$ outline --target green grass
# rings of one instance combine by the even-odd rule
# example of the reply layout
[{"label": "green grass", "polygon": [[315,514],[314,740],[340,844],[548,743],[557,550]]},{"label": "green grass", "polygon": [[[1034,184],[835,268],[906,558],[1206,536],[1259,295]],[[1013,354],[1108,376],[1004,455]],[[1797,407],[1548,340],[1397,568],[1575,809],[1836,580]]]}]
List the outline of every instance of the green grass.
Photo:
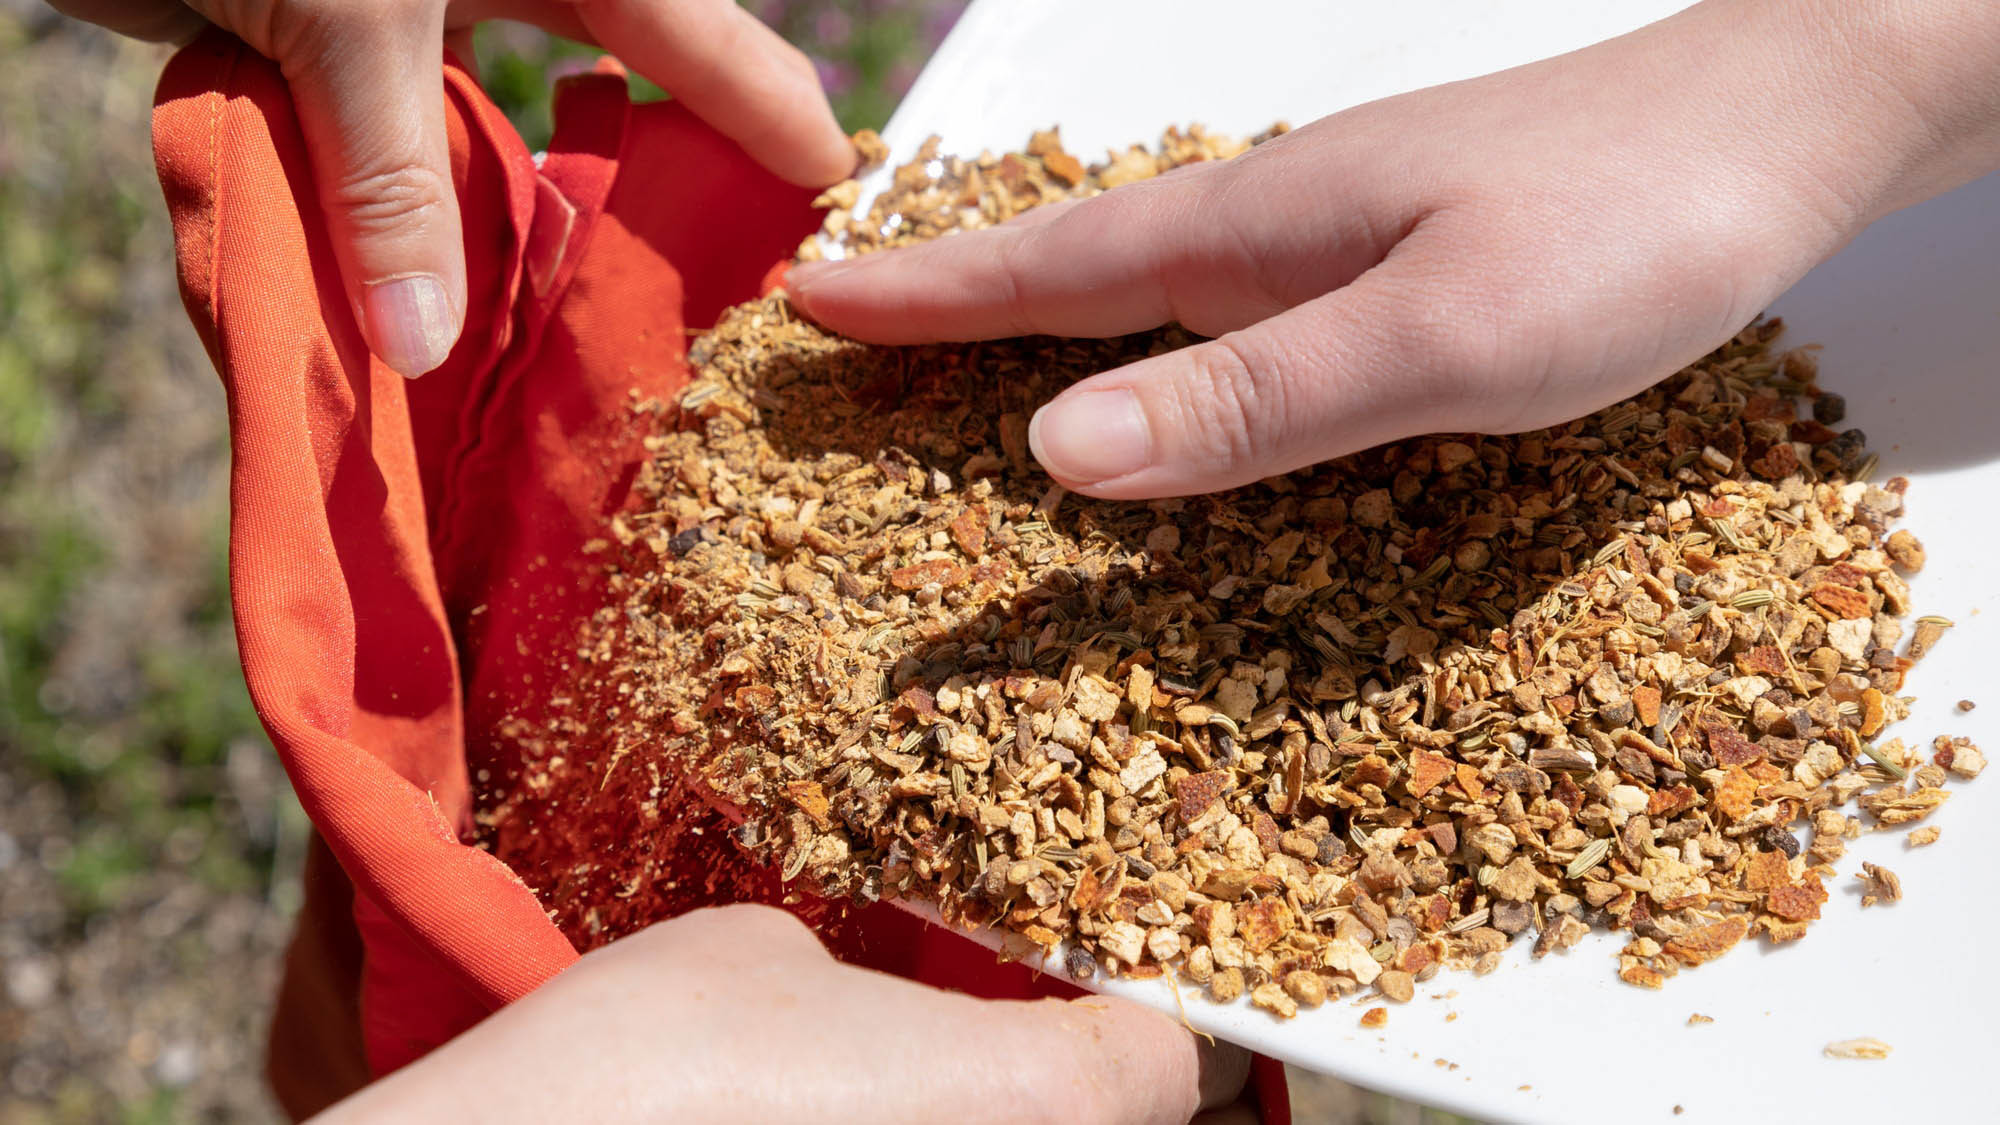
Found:
[{"label": "green grass", "polygon": [[[964,0],[747,0],[744,5],[813,57],[827,86],[836,117],[847,131],[883,126],[918,68],[936,46],[936,40],[964,5]],[[532,150],[546,146],[551,132],[550,96],[553,78],[587,68],[600,51],[520,25],[495,23],[482,26],[475,36],[475,52],[483,86],[515,124]],[[636,100],[666,96],[659,86],[635,74],[631,83]]]},{"label": "green grass", "polygon": [[[224,457],[219,395],[214,394],[172,290],[164,220],[143,131],[153,53],[101,39],[85,40],[84,57],[49,62],[47,32],[0,13],[0,56],[13,70],[0,114],[0,332],[0,760],[23,786],[49,780],[61,785],[80,829],[59,876],[79,924],[120,902],[133,877],[194,831],[216,842],[185,857],[204,877],[239,887],[251,878],[259,849],[227,832],[213,833],[227,748],[260,733],[238,670],[228,607],[225,560],[226,516],[217,487]],[[171,421],[146,417],[147,403],[165,408],[167,385],[193,384],[210,441],[194,444],[195,464],[179,464],[161,453]],[[131,64],[110,87],[70,74],[78,61],[110,63],[130,52]],[[111,596],[134,598],[159,630],[135,628],[98,603]],[[72,98],[82,110],[71,117],[47,112]],[[190,501],[163,507],[159,500],[183,492]]]}]

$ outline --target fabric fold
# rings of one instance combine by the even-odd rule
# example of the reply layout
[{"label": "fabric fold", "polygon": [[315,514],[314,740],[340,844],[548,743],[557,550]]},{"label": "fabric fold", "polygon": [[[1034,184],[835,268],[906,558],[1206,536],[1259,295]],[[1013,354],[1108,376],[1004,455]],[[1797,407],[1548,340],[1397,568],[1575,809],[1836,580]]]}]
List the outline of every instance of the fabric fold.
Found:
[{"label": "fabric fold", "polygon": [[[532,722],[560,679],[578,622],[605,603],[585,547],[622,503],[640,449],[627,417],[633,397],[666,397],[686,382],[687,331],[757,293],[768,272],[817,224],[809,191],[781,183],[675,103],[630,104],[622,76],[608,69],[562,83],[555,138],[539,163],[464,67],[446,59],[447,126],[470,277],[466,331],[443,367],[411,383],[370,357],[344,296],[288,90],[276,67],[229,36],[212,31],[174,56],[158,87],[154,120],[156,164],[174,225],[182,297],[226,387],[231,433],[231,593],[250,696],[318,833],[272,1041],[272,1077],[287,1111],[302,1116],[429,1051],[565,968],[578,956],[520,877],[474,843],[476,790],[508,785],[518,764],[509,731]],[[867,922],[868,946],[834,950],[855,961],[988,996],[1036,996],[1061,987],[884,906]],[[1282,1072],[1260,1068],[1267,1120],[1282,1120]]]}]

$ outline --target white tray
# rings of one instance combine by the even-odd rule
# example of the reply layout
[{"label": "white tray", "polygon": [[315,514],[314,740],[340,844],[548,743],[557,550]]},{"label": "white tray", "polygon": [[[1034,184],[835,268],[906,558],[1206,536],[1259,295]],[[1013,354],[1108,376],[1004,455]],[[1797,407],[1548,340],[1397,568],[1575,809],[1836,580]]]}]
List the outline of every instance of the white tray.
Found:
[{"label": "white tray", "polygon": [[[1615,939],[1599,935],[1569,953],[1533,963],[1520,941],[1505,968],[1485,978],[1443,973],[1376,1032],[1357,1026],[1362,1004],[1338,1003],[1281,1023],[1245,1006],[1216,1007],[1189,993],[1184,1009],[1193,1026],[1299,1065],[1483,1119],[1539,1122],[1736,1121],[1992,1120],[1982,1081],[1999,1056],[2000,971],[1986,943],[2000,926],[2000,883],[1988,861],[2000,853],[2000,773],[1967,786],[1932,820],[1944,834],[1929,850],[1905,851],[1902,831],[1865,836],[1841,862],[1825,917],[1799,945],[1767,953],[1752,943],[1651,993],[1615,979]],[[899,155],[937,131],[951,153],[1017,147],[1033,129],[1061,123],[1067,147],[1083,156],[1156,136],[1165,124],[1195,121],[1245,136],[1282,117],[1296,124],[1365,100],[1530,61],[1626,31],[1684,6],[1673,0],[977,0],[925,71],[884,134]],[[1823,383],[1848,397],[1851,418],[1882,454],[1880,474],[1911,477],[1907,524],[1928,546],[1931,564],[1914,583],[1919,613],[1942,613],[1960,623],[1910,679],[1920,705],[1894,733],[1920,746],[1939,733],[1965,734],[2000,750],[2000,696],[1985,668],[2000,644],[1988,607],[2000,576],[1993,512],[2000,470],[2000,175],[1881,223],[1776,303],[1797,342],[1823,342]],[[1905,902],[1861,913],[1850,875],[1864,858],[1889,864],[1904,878]],[[1831,1061],[1820,1054],[1828,1041],[1872,1035],[1895,1047],[1888,1061]],[[1164,983],[1090,982],[1177,1015],[1182,1010]],[[1963,697],[1983,705],[1967,716],[1951,709]],[[1686,1026],[1691,1012],[1713,1016],[1713,1024]]]}]

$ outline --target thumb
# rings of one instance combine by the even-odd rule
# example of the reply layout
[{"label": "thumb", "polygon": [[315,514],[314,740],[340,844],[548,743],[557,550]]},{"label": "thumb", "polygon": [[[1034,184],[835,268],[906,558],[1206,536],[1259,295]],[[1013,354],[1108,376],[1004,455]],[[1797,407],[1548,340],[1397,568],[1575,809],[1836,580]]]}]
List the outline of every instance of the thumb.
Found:
[{"label": "thumb", "polygon": [[273,35],[276,56],[290,83],[347,292],[372,351],[389,367],[411,378],[430,371],[446,360],[461,330],[467,297],[461,225],[448,157],[442,76],[443,18],[441,6],[380,3],[344,4],[287,36]]},{"label": "thumb", "polygon": [[1051,999],[1013,1004],[1029,1041],[1045,1045],[1047,1064],[1058,1069],[1038,1088],[1063,1099],[1045,1114],[1028,1113],[1023,1116],[1090,1121],[1121,1122],[1186,1121],[1205,1111],[1215,1111],[1238,1101],[1251,1069],[1249,1052],[1234,1045],[1198,1035],[1160,1013],[1121,998],[1093,995],[1066,1001]]},{"label": "thumb", "polygon": [[1480,415],[1476,387],[1506,385],[1480,341],[1491,338],[1478,315],[1446,301],[1410,247],[1414,237],[1353,283],[1241,330],[1085,379],[1042,406],[1029,425],[1032,452],[1050,475],[1071,490],[1114,500],[1174,496],[1231,488],[1413,434],[1459,428]]}]

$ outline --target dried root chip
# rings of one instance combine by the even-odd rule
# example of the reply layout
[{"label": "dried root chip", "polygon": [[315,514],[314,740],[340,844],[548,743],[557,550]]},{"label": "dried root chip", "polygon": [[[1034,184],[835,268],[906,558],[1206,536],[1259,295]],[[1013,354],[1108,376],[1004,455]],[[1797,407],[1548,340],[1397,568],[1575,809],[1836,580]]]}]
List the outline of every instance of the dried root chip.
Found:
[{"label": "dried root chip", "polygon": [[1290,1018],[1296,1014],[1299,1006],[1292,996],[1277,982],[1265,982],[1254,989],[1251,994],[1252,1004],[1282,1018]]},{"label": "dried root chip", "polygon": [[1789,883],[1772,889],[1766,897],[1766,908],[1772,915],[1789,922],[1800,923],[1818,919],[1820,908],[1828,899],[1829,895],[1817,874],[1809,874],[1797,883]]},{"label": "dried root chip", "polygon": [[1986,758],[1982,750],[1967,738],[1940,736],[1933,742],[1934,755],[1932,760],[1954,776],[1968,780],[1976,778],[1986,766]]},{"label": "dried root chip", "polygon": [[1892,903],[1902,900],[1902,890],[1900,879],[1894,872],[1883,866],[1863,861],[1863,872],[1855,877],[1863,884],[1862,908],[1866,908],[1879,903]]},{"label": "dried root chip", "polygon": [[1386,998],[1397,1003],[1406,1003],[1414,998],[1414,978],[1410,973],[1398,970],[1386,970],[1378,976],[1375,983],[1378,991]]},{"label": "dried root chip", "polygon": [[1663,951],[1688,967],[1694,967],[1721,956],[1747,936],[1750,929],[1750,921],[1746,916],[1737,914],[1691,930],[1664,943]]},{"label": "dried root chip", "polygon": [[1208,990],[1209,998],[1216,1003],[1221,1004],[1233,1003],[1245,993],[1245,979],[1240,968],[1230,967],[1215,971],[1209,983]]},{"label": "dried root chip", "polygon": [[1861,807],[1876,817],[1878,828],[1888,828],[1910,823],[1925,817],[1949,799],[1951,793],[1943,788],[1921,787],[1908,792],[1893,786],[1859,798]]},{"label": "dried root chip", "polygon": [[1663,988],[1666,977],[1660,971],[1637,959],[1629,958],[1621,958],[1620,979],[1627,983],[1646,988],[1656,990]]},{"label": "dried root chip", "polygon": [[888,159],[889,153],[887,145],[875,130],[863,128],[852,135],[851,141],[861,162],[860,167],[864,170],[880,165]]},{"label": "dried root chip", "polygon": [[1305,970],[1295,970],[1286,974],[1282,981],[1285,991],[1300,1007],[1315,1008],[1324,1003],[1329,995],[1325,979],[1318,974]]},{"label": "dried root chip", "polygon": [[1884,545],[1885,551],[1897,567],[1913,573],[1922,569],[1925,562],[1925,553],[1921,542],[1907,530],[1898,530],[1887,537]]},{"label": "dried root chip", "polygon": [[1912,629],[1911,638],[1908,648],[1908,659],[1921,660],[1954,623],[1942,617],[1926,616],[1917,619]]},{"label": "dried root chip", "polygon": [[1857,1038],[1828,1043],[1823,1049],[1823,1053],[1827,1058],[1846,1059],[1886,1059],[1893,1049],[1889,1044],[1874,1038]]},{"label": "dried root chip", "polygon": [[1360,1018],[1360,1026],[1364,1028],[1375,1029],[1385,1026],[1388,1021],[1388,1010],[1384,1007],[1373,1007],[1364,1011]]}]

